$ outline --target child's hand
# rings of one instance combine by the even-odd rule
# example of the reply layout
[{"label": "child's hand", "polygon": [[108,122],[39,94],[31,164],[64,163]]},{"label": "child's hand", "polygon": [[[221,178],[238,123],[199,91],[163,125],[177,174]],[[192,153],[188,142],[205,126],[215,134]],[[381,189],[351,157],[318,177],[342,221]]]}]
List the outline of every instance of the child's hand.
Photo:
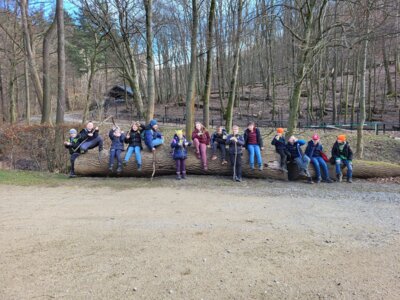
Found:
[{"label": "child's hand", "polygon": [[233,137],[230,139],[236,143],[237,142],[237,138],[235,137]]},{"label": "child's hand", "polygon": [[259,148],[261,149],[262,152],[264,149],[264,147]]},{"label": "child's hand", "polygon": [[66,141],[65,140],[64,145],[70,146],[72,144],[70,142]]},{"label": "child's hand", "polygon": [[91,133],[88,133],[88,136],[91,137],[93,136],[93,133],[89,132]]},{"label": "child's hand", "polygon": [[98,131],[99,129],[99,127],[97,127],[96,126],[95,131]]},{"label": "child's hand", "polygon": [[190,143],[186,142],[183,144],[187,147],[189,144]]},{"label": "child's hand", "polygon": [[278,135],[276,135],[275,138],[277,140],[279,140],[280,136]]},{"label": "child's hand", "polygon": [[226,140],[227,138],[227,136],[225,135],[223,135],[223,139]]}]

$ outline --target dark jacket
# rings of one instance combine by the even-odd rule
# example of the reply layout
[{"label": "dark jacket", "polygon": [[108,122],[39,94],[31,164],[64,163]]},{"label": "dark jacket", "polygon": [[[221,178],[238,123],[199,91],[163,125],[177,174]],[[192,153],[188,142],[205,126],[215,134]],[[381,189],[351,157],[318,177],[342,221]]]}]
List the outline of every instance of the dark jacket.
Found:
[{"label": "dark jacket", "polygon": [[74,138],[69,137],[67,141],[71,143],[71,145],[65,145],[65,149],[66,147],[69,151],[69,152],[71,155],[76,152],[79,152],[79,147],[81,143],[80,138],[79,140],[78,136]]},{"label": "dark jacket", "polygon": [[[176,134],[175,134],[173,139],[171,143],[171,147],[173,150],[173,159],[175,160],[182,159],[186,159],[187,157],[187,148],[189,145],[190,147],[191,143],[187,141],[186,137],[184,135],[181,140]],[[185,143],[189,143],[190,144],[187,146],[185,145]]]},{"label": "dark jacket", "polygon": [[141,134],[139,130],[135,131],[134,131],[131,129],[129,133],[129,138],[125,137],[125,143],[129,144],[129,147],[134,147],[139,146],[142,150],[142,141]]},{"label": "dark jacket", "polygon": [[152,142],[154,139],[161,138],[163,137],[161,132],[157,130],[157,131],[153,129],[149,124],[147,127],[145,127],[144,135],[144,139],[145,143],[149,150],[152,150]]},{"label": "dark jacket", "polygon": [[[85,128],[81,130],[77,137],[82,141],[87,140],[85,141],[89,141],[93,139],[97,138],[98,134],[99,134],[99,130],[95,130],[93,127],[93,130],[90,132]],[[93,133],[93,136],[90,136],[87,134],[92,133]]]},{"label": "dark jacket", "polygon": [[352,160],[353,158],[353,153],[348,142],[345,142],[344,147],[342,151],[340,151],[339,147],[339,143],[336,141],[333,146],[331,152],[333,158],[343,158],[343,157],[348,160]]},{"label": "dark jacket", "polygon": [[275,136],[271,142],[271,145],[274,145],[276,148],[276,150],[285,150],[286,148],[286,142],[284,137],[282,135],[277,141],[276,136]]},{"label": "dark jacket", "polygon": [[110,150],[124,150],[124,146],[125,134],[121,134],[121,136],[119,137],[114,136],[114,131],[112,128],[109,133],[109,136],[112,142],[111,145]]},{"label": "dark jacket", "polygon": [[203,133],[204,134],[199,135],[199,130],[197,129],[195,129],[192,134],[192,140],[197,139],[198,139],[200,143],[208,145],[210,144],[210,136],[208,132],[208,131],[205,130]]},{"label": "dark jacket", "polygon": [[306,148],[305,153],[309,158],[317,157],[321,157],[321,152],[323,152],[323,148],[321,144],[319,143],[318,142],[315,146],[312,140],[311,139],[308,143]]},{"label": "dark jacket", "polygon": [[[231,154],[235,154],[235,150],[236,150],[236,154],[242,154],[245,143],[243,136],[239,134],[235,135],[231,134],[227,136],[227,145],[229,145],[229,153]],[[238,139],[237,143],[231,140],[234,136]],[[236,143],[236,147],[235,146]]]},{"label": "dark jacket", "polygon": [[[261,149],[263,146],[263,140],[259,129],[256,126],[255,131],[256,131],[257,143],[260,147]],[[248,139],[250,131],[249,129],[246,129],[243,136],[245,144],[243,145],[247,148],[248,143]]]},{"label": "dark jacket", "polygon": [[287,143],[286,148],[287,150],[290,154],[290,160],[293,160],[298,157],[302,157],[303,155],[303,153],[301,147],[302,146],[306,144],[306,141],[302,140],[297,140],[294,144]]},{"label": "dark jacket", "polygon": [[[222,129],[222,133],[220,134],[216,132],[213,133],[211,137],[211,144],[214,144],[215,142],[219,144],[226,144],[227,133],[225,129]],[[224,138],[225,136],[225,140]]]}]

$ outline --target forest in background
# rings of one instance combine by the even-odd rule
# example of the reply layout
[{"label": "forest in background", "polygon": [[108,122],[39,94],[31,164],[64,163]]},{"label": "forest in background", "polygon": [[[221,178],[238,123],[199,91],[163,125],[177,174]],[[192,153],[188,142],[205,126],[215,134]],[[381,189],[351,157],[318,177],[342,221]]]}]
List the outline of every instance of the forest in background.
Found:
[{"label": "forest in background", "polygon": [[[187,132],[191,132],[195,120],[201,120],[207,127],[210,123],[210,108],[219,115],[229,131],[244,101],[251,118],[274,121],[285,115],[289,134],[294,132],[300,119],[333,123],[358,123],[357,155],[363,157],[363,123],[386,118],[386,114],[399,112],[398,98],[400,67],[400,2],[395,0],[345,0],[339,1],[317,0],[202,0],[169,0],[82,0],[72,1],[0,0],[0,122],[13,124],[22,121],[29,123],[32,115],[41,115],[41,124],[63,124],[66,111],[83,111],[82,123],[90,119],[90,108],[96,107],[99,118],[103,117],[104,104],[109,89],[116,85],[126,86],[132,89],[134,97],[127,98],[126,107],[135,117],[150,120],[158,109],[180,105],[186,109],[181,114],[185,119]],[[201,113],[195,111],[195,104],[202,109]]]}]

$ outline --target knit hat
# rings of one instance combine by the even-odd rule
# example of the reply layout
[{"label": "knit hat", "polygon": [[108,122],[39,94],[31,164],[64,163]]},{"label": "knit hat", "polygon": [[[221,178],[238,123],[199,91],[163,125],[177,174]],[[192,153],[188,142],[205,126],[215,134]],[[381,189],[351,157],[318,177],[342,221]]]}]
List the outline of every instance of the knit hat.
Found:
[{"label": "knit hat", "polygon": [[280,134],[284,133],[284,129],[282,128],[277,128],[277,133]]},{"label": "knit hat", "polygon": [[340,142],[345,142],[346,140],[346,135],[338,135],[337,140]]},{"label": "knit hat", "polygon": [[77,134],[77,130],[73,128],[69,130],[69,134]]},{"label": "knit hat", "polygon": [[318,134],[314,134],[312,137],[312,140],[316,141],[320,139],[319,135]]},{"label": "knit hat", "polygon": [[157,125],[157,120],[156,119],[152,119],[150,122],[150,126],[152,127],[156,125]]},{"label": "knit hat", "polygon": [[176,135],[183,135],[183,131],[181,130],[177,130],[175,131]]}]

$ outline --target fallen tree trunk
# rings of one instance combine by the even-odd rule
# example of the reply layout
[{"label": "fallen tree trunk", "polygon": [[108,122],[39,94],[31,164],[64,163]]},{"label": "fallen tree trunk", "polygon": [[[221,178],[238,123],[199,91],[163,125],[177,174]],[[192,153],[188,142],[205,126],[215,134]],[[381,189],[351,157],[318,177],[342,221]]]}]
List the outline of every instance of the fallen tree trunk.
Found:
[{"label": "fallen tree trunk", "polygon": [[[377,177],[379,178],[396,177],[400,176],[400,165],[384,162],[380,162],[359,160],[355,160],[353,163],[353,178],[373,178]],[[288,166],[289,176],[289,180],[296,180],[300,178],[298,174],[298,169],[296,164],[290,163]],[[328,166],[331,179],[336,179],[335,165],[328,163]],[[310,174],[315,178],[315,170],[312,164],[310,162],[309,170]],[[345,167],[342,171],[345,177],[347,170]]]},{"label": "fallen tree trunk", "polygon": [[[85,176],[113,176],[117,175],[115,172],[110,174],[108,170],[109,151],[104,150],[99,160],[97,149],[90,151],[86,154],[79,156],[75,162],[75,174]],[[201,166],[201,161],[197,159],[193,147],[188,148],[188,156],[186,163],[187,174],[206,175],[215,175],[232,176],[232,168],[230,164],[222,165],[220,159],[213,161],[211,159],[211,149],[207,149],[208,161],[208,171],[204,171]],[[242,159],[242,176],[249,178],[266,178],[282,180],[288,180],[287,174],[281,171],[278,164],[275,160],[275,155],[267,157],[265,151],[262,154],[264,163],[268,162],[268,167],[264,167],[264,171],[260,171],[256,168],[253,172],[249,169],[249,160],[247,152],[245,150]],[[118,176],[129,177],[151,177],[153,170],[153,154],[146,149],[142,151],[142,170],[139,172],[134,161],[134,154],[128,164]],[[160,146],[156,152],[156,167],[155,176],[166,175],[172,175],[176,174],[175,162],[172,158],[170,148],[166,146]],[[124,156],[125,152],[121,155]]]}]

